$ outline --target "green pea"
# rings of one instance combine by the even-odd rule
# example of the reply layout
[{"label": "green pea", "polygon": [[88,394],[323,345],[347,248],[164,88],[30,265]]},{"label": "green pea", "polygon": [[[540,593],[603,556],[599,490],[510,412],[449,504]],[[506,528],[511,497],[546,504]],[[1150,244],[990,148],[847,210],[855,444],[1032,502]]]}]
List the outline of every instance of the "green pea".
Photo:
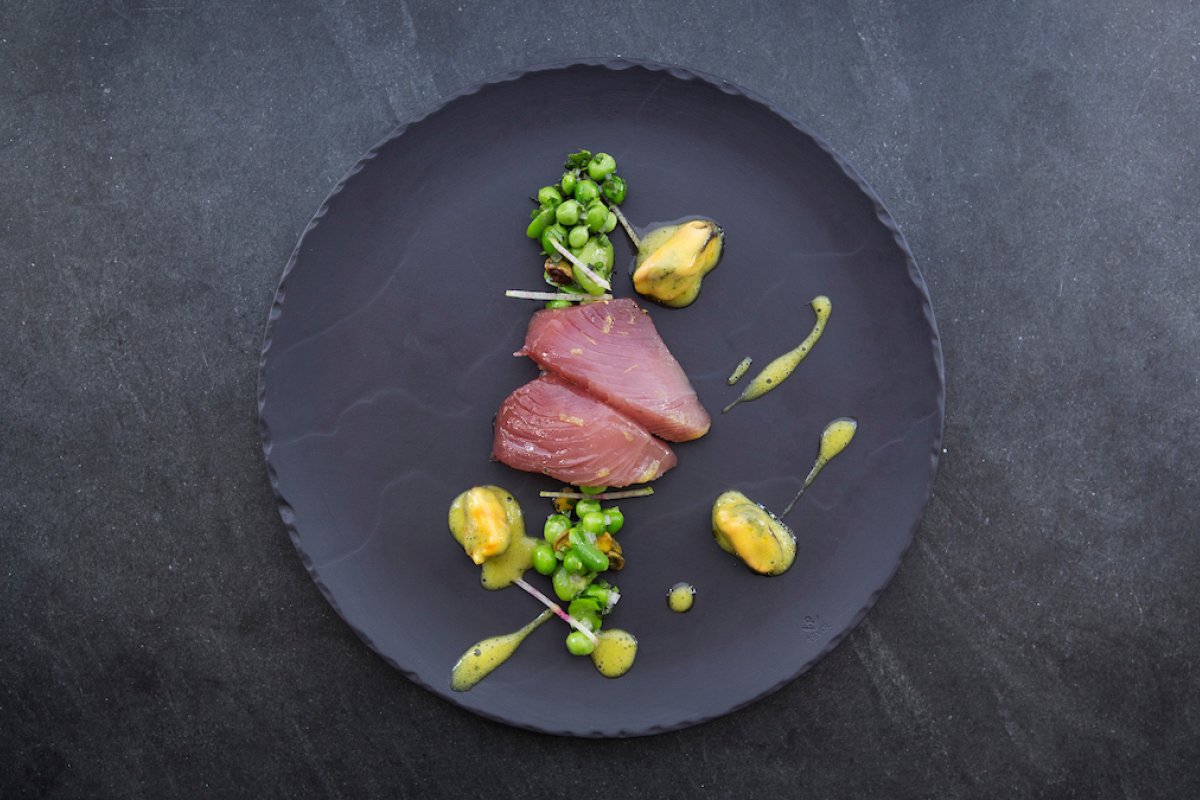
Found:
[{"label": "green pea", "polygon": [[556,207],[555,211],[557,222],[564,226],[574,226],[578,221],[583,212],[583,207],[578,201],[572,200],[567,200]]},{"label": "green pea", "polygon": [[563,567],[568,573],[575,574],[581,574],[584,570],[584,562],[576,547],[569,550],[564,554],[563,563]]},{"label": "green pea", "polygon": [[603,510],[606,522],[605,529],[608,533],[614,535],[622,529],[624,520],[623,514],[618,506]]},{"label": "green pea", "polygon": [[599,501],[588,499],[580,499],[575,506],[575,514],[581,519],[589,513],[593,512],[600,511],[600,505]]},{"label": "green pea", "polygon": [[567,171],[561,176],[560,185],[563,195],[568,196],[573,196],[577,183],[577,177],[575,171]]},{"label": "green pea", "polygon": [[601,181],[616,170],[616,161],[612,156],[606,153],[596,153],[592,158],[588,164],[587,169],[589,176],[595,181]]},{"label": "green pea", "polygon": [[544,539],[551,544],[555,543],[571,526],[569,517],[563,514],[553,514],[548,517],[544,525]]},{"label": "green pea", "polygon": [[610,233],[618,226],[618,219],[615,213],[609,212],[605,222],[601,230],[605,233]]},{"label": "green pea", "polygon": [[540,206],[547,207],[556,206],[563,202],[563,196],[555,186],[545,186],[538,190],[537,199]]},{"label": "green pea", "polygon": [[552,575],[556,569],[558,565],[552,546],[546,542],[539,542],[534,548],[532,552],[532,566],[539,574],[546,575]]},{"label": "green pea", "polygon": [[580,524],[584,531],[597,536],[605,532],[606,528],[606,515],[602,512],[593,512],[585,515],[581,520]]},{"label": "green pea", "polygon": [[556,223],[548,226],[542,233],[540,240],[543,251],[546,255],[554,255],[558,252],[551,243],[551,239],[561,243],[565,242],[567,235],[567,230],[561,225]]},{"label": "green pea", "polygon": [[587,209],[585,220],[588,229],[594,232],[601,232],[608,217],[611,212],[601,203],[597,202],[590,205]]},{"label": "green pea", "polygon": [[560,299],[556,300],[552,300],[547,302],[545,307],[549,309],[567,308],[575,304],[567,300]]},{"label": "green pea", "polygon": [[568,235],[568,243],[571,248],[580,248],[585,245],[589,237],[588,225],[581,224],[572,228]]},{"label": "green pea", "polygon": [[552,583],[556,595],[562,602],[569,602],[580,594],[588,586],[588,580],[581,575],[569,573],[561,564],[553,574]]},{"label": "green pea", "polygon": [[588,179],[584,179],[579,181],[575,187],[574,196],[575,200],[585,206],[589,205],[600,197],[600,187],[593,181]]},{"label": "green pea", "polygon": [[573,552],[580,562],[583,568],[590,572],[600,573],[606,571],[609,567],[609,558],[594,545],[584,543],[575,545]]},{"label": "green pea", "polygon": [[566,638],[566,648],[572,655],[581,656],[586,656],[591,654],[595,647],[591,639],[579,631],[572,631]]},{"label": "green pea", "polygon": [[553,208],[549,208],[540,210],[529,224],[526,231],[527,238],[535,239],[541,237],[546,228],[554,222],[555,218],[555,213]]},{"label": "green pea", "polygon": [[614,174],[611,174],[604,180],[602,192],[605,198],[611,203],[615,205],[619,205],[625,200],[627,192],[627,185],[625,180]]},{"label": "green pea", "polygon": [[607,487],[605,486],[579,486],[579,490],[582,494],[591,495],[600,494],[606,491]]}]

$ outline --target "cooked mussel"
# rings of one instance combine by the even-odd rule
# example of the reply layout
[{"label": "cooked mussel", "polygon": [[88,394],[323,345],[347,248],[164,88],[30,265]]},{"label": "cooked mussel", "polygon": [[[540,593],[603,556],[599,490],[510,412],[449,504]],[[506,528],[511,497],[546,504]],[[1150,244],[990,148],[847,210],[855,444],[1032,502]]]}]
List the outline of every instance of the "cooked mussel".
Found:
[{"label": "cooked mussel", "polygon": [[752,570],[763,575],[778,575],[788,570],[795,561],[796,541],[790,529],[766,509],[750,500],[742,492],[731,490],[719,495],[712,508],[712,527],[715,540],[721,548],[741,559]]},{"label": "cooked mussel", "polygon": [[641,294],[667,306],[684,307],[693,303],[699,294],[703,277],[716,266],[721,256],[723,247],[723,230],[713,220],[694,219],[672,226],[665,226],[652,231],[641,240],[633,278],[635,289]]},{"label": "cooked mussel", "polygon": [[498,486],[476,486],[458,495],[451,505],[449,513],[449,525],[451,533],[475,564],[482,564],[488,559],[504,553],[515,539],[524,536],[523,516],[520,506],[509,492]]}]

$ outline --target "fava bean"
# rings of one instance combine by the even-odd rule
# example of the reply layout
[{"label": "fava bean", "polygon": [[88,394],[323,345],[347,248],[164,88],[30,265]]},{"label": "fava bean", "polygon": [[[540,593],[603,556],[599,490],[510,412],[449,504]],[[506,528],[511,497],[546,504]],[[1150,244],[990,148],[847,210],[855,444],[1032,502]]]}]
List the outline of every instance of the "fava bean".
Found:
[{"label": "fava bean", "polygon": [[544,525],[544,539],[553,545],[571,526],[569,517],[563,514],[555,514],[549,516]]},{"label": "fava bean", "polygon": [[584,179],[579,181],[575,187],[574,196],[575,200],[584,206],[590,205],[594,201],[600,197],[600,187],[593,181],[588,179]]},{"label": "fava bean", "polygon": [[532,564],[534,568],[539,574],[546,575],[552,575],[557,567],[558,563],[552,547],[549,543],[543,541],[538,543],[534,548],[532,552]]},{"label": "fava bean", "polygon": [[605,512],[592,512],[585,515],[580,521],[580,525],[586,532],[594,535],[598,535],[605,532],[607,521]]},{"label": "fava bean", "polygon": [[591,178],[596,181],[601,181],[616,170],[616,161],[612,156],[606,153],[596,153],[589,162],[587,168],[588,173]]},{"label": "fava bean", "polygon": [[589,225],[581,224],[572,228],[568,235],[568,243],[571,248],[580,248],[585,245],[589,237]]},{"label": "fava bean", "polygon": [[560,181],[560,185],[563,195],[568,196],[573,196],[578,180],[574,171],[566,171],[563,175]]},{"label": "fava bean", "polygon": [[602,232],[605,224],[610,213],[607,208],[601,203],[592,203],[587,209],[585,220],[588,229],[594,232]]},{"label": "fava bean", "polygon": [[555,207],[555,213],[556,219],[559,224],[565,226],[574,226],[578,221],[583,212],[583,207],[578,201],[572,200],[568,200]]},{"label": "fava bean", "polygon": [[540,206],[545,207],[551,207],[556,206],[563,202],[563,196],[555,186],[545,186],[538,190],[537,199]]},{"label": "fava bean", "polygon": [[560,243],[565,242],[567,235],[567,231],[561,224],[555,223],[545,228],[541,235],[540,240],[543,251],[547,255],[551,255],[557,253],[557,251],[550,242],[552,238]]},{"label": "fava bean", "polygon": [[615,205],[620,205],[625,200],[627,192],[627,184],[623,179],[613,173],[604,180],[602,191],[606,200]]},{"label": "fava bean", "polygon": [[587,586],[588,580],[580,575],[569,573],[561,564],[553,574],[552,583],[557,598],[564,602],[568,602],[580,594]]},{"label": "fava bean", "polygon": [[553,208],[547,208],[541,210],[528,225],[526,232],[527,237],[534,239],[541,237],[546,228],[554,222],[555,218],[555,212]]}]

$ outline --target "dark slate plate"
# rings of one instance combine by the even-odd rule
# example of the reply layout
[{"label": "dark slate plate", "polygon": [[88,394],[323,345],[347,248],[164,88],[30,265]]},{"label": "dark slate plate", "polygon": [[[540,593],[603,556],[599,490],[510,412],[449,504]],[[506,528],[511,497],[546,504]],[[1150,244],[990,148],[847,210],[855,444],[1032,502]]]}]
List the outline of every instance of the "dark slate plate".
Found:
[{"label": "dark slate plate", "polygon": [[[284,521],[308,570],[329,601],[370,647],[419,685],[485,717],[540,731],[579,736],[628,736],[664,732],[710,719],[761,698],[807,670],[861,619],[896,569],[923,512],[938,458],[943,406],[941,351],[925,284],[899,232],[871,189],[820,139],[761,100],[727,83],[687,71],[621,60],[531,69],[461,93],[427,116],[398,129],[363,158],[318,211],[286,268],[267,327],[259,394],[264,451]],[[681,465],[656,483],[654,498],[625,501],[627,568],[618,578],[625,596],[609,623],[635,632],[641,642],[637,663],[626,677],[610,681],[564,651],[565,626],[553,620],[534,633],[513,658],[468,694],[449,691],[450,668],[469,645],[483,637],[517,629],[541,609],[518,589],[489,594],[447,530],[446,511],[454,495],[473,484],[502,484],[519,498],[536,536],[549,505],[536,494],[556,482],[489,462],[492,417],[503,397],[537,373],[531,361],[513,357],[536,303],[503,298],[505,288],[542,289],[537,247],[523,236],[533,191],[559,176],[566,152],[581,147],[612,152],[631,187],[624,210],[636,224],[700,214],[720,221],[728,235],[726,256],[690,309],[650,308],[656,325],[712,413],[737,396],[724,380],[747,353],[761,366],[805,337],[814,318],[806,302],[821,292],[833,298],[833,316],[823,339],[784,387],[716,419],[708,437],[676,447]],[[713,544],[708,513],[717,493],[732,487],[779,511],[810,468],[824,423],[845,414],[861,421],[853,446],[831,464],[788,518],[800,541],[795,568],[779,578],[757,577]],[[663,595],[680,579],[698,587],[696,607],[685,616],[669,612]],[[617,294],[632,295],[627,273],[618,267]],[[618,259],[631,260],[633,251],[617,231]]]}]

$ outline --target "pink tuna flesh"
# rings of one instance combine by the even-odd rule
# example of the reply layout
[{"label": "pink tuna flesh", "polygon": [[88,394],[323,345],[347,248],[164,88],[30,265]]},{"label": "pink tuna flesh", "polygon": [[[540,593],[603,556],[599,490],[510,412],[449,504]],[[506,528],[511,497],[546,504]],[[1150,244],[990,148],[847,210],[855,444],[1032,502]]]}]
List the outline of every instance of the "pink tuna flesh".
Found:
[{"label": "pink tuna flesh", "polygon": [[672,442],[688,441],[703,436],[710,427],[710,417],[701,404],[685,373],[661,339],[649,315],[628,298],[607,302],[584,303],[567,308],[539,310],[532,317],[521,354],[529,356],[548,372],[562,376],[629,417],[657,436]]},{"label": "pink tuna flesh", "polygon": [[503,401],[495,421],[493,458],[518,470],[545,474],[572,485],[624,486],[652,481],[677,464],[676,456],[667,445],[651,436],[643,427],[566,381],[552,375],[544,375],[519,388]]}]

